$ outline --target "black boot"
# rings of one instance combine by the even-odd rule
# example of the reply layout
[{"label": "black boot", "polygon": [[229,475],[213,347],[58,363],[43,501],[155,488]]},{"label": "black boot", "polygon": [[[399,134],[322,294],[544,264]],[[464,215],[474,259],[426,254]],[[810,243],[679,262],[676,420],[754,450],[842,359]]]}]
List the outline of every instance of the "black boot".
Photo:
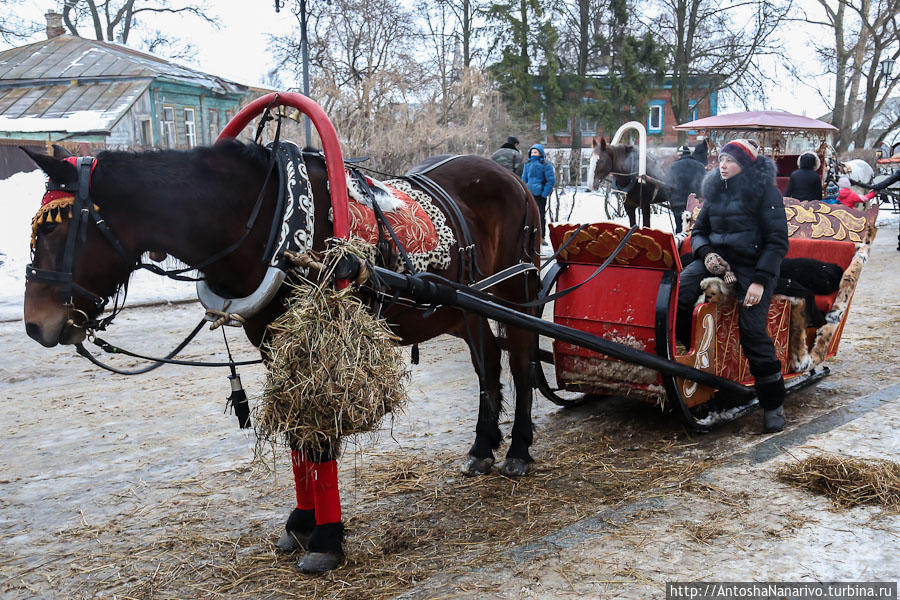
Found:
[{"label": "black boot", "polygon": [[784,380],[780,372],[771,375],[757,378],[755,386],[760,404],[764,410],[763,421],[763,433],[772,433],[782,431],[785,424],[784,412],[782,407],[785,396]]},{"label": "black boot", "polygon": [[786,421],[785,420],[783,407],[779,406],[777,409],[769,410],[764,410],[763,423],[763,433],[773,433],[782,431]]}]

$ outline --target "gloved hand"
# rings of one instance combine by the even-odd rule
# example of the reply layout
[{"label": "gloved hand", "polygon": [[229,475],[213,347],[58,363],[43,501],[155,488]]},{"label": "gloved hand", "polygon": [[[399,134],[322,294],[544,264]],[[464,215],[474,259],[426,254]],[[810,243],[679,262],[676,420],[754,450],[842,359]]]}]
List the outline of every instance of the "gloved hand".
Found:
[{"label": "gloved hand", "polygon": [[709,252],[704,259],[704,264],[708,272],[714,275],[721,276],[725,282],[725,283],[730,285],[735,283],[736,279],[727,261],[715,252]]}]

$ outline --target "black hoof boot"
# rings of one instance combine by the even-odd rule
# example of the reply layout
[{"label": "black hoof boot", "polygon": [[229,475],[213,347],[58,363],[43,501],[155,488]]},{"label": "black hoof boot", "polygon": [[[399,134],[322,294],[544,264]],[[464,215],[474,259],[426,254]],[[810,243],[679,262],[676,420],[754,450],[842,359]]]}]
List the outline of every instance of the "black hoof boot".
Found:
[{"label": "black hoof boot", "polygon": [[774,433],[782,431],[786,422],[783,407],[779,407],[776,409],[764,411],[763,420],[763,433]]},{"label": "black hoof boot", "polygon": [[494,463],[494,458],[492,457],[479,458],[469,454],[461,467],[462,473],[467,476],[471,476],[482,475],[490,473]]},{"label": "black hoof boot", "polygon": [[530,470],[532,461],[514,457],[507,457],[506,459],[499,469],[501,474],[507,477],[516,479],[525,476]]},{"label": "black hoof boot", "polygon": [[334,569],[342,563],[344,559],[343,545],[344,531],[343,524],[339,522],[320,525],[315,527],[309,540],[309,551],[298,562],[296,566],[299,571],[306,574],[320,574]]},{"label": "black hoof boot", "polygon": [[285,525],[285,530],[276,542],[276,548],[281,551],[289,553],[308,548],[311,534],[315,524],[314,510],[303,510],[295,508],[292,511]]}]

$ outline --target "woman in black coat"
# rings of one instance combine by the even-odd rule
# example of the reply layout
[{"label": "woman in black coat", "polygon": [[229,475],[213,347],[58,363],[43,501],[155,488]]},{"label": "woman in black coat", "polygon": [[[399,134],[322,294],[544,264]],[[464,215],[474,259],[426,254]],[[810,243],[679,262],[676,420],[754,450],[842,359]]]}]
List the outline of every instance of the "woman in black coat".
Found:
[{"label": "woman in black coat", "polygon": [[782,406],[785,394],[782,366],[776,355],[774,344],[767,331],[768,310],[782,261],[788,250],[787,222],[781,194],[775,184],[775,165],[771,159],[757,155],[757,147],[748,140],[739,139],[727,143],[719,153],[719,169],[706,174],[702,187],[704,202],[692,231],[691,242],[695,260],[686,266],[680,276],[676,332],[679,340],[688,345],[691,337],[691,323],[694,305],[700,293],[700,282],[707,277],[731,273],[735,277],[736,295],[739,300],[739,328],[741,345],[754,378],[758,399],[764,410],[763,432],[781,431],[785,422]]},{"label": "woman in black coat", "polygon": [[822,181],[818,171],[821,161],[814,152],[807,151],[798,156],[798,169],[791,173],[784,195],[791,198],[802,201],[822,200]]}]

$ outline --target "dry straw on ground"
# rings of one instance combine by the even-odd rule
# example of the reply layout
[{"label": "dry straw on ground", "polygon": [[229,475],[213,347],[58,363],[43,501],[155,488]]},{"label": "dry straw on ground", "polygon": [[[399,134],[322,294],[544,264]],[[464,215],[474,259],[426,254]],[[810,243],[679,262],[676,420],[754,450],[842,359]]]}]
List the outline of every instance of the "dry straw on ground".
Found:
[{"label": "dry straw on ground", "polygon": [[848,508],[866,504],[882,506],[896,510],[900,509],[900,464],[886,460],[853,458],[826,454],[812,456],[780,468],[777,474],[779,479],[829,497],[836,507]]},{"label": "dry straw on ground", "polygon": [[[353,284],[339,291],[328,283],[305,282],[295,287],[285,313],[269,326],[267,378],[263,397],[256,414],[256,434],[261,443],[282,443],[312,451],[335,447],[345,436],[375,430],[384,414],[401,408],[406,400],[405,383],[408,373],[393,335],[383,320],[374,316],[368,307],[355,295]],[[336,255],[326,256],[326,264],[334,264]],[[341,251],[355,251],[345,246]]]}]

